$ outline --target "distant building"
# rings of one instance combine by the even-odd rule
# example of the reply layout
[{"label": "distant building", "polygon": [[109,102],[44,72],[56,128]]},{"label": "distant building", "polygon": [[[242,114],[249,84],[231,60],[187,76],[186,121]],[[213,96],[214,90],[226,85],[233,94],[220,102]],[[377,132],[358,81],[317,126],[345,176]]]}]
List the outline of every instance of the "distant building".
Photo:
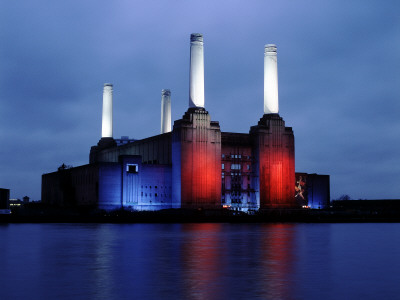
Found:
[{"label": "distant building", "polygon": [[10,213],[9,206],[9,202],[10,190],[8,189],[0,188],[0,214],[8,214]]},{"label": "distant building", "polygon": [[[175,121],[172,130],[170,124],[171,116],[170,101],[171,91],[162,90],[161,119],[161,134],[140,140],[129,140],[129,138],[114,139],[112,135],[112,84],[104,84],[103,100],[102,137],[96,146],[91,147],[88,165],[78,167],[42,175],[42,202],[54,205],[64,206],[88,205],[108,210],[123,207],[139,210],[157,210],[165,208],[214,209],[223,207],[244,211],[275,208],[298,208],[302,205],[295,196],[296,179],[295,175],[294,138],[292,127],[287,127],[278,112],[277,56],[275,45],[266,45],[264,56],[264,113],[256,125],[251,127],[248,133],[221,132],[219,122],[211,120],[210,114],[204,107],[204,83],[203,38],[201,34],[191,34],[191,45],[189,106],[182,118]],[[324,188],[315,188],[311,199],[317,199],[317,195],[320,191],[329,191],[329,181],[318,181],[318,175],[314,174],[312,182],[324,184]]]},{"label": "distant building", "polygon": [[329,208],[330,204],[330,180],[329,175],[324,175],[301,173],[296,173],[295,197],[298,203],[303,207],[315,209],[325,209]]},{"label": "distant building", "polygon": [[25,203],[21,200],[19,199],[9,199],[9,205],[10,209],[23,206],[24,204]]}]

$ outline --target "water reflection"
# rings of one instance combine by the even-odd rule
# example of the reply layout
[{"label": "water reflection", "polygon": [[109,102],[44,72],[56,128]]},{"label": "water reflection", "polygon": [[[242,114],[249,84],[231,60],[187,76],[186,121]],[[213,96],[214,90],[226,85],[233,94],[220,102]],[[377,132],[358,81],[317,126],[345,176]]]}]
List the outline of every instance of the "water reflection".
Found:
[{"label": "water reflection", "polygon": [[184,276],[181,288],[185,293],[185,298],[196,299],[222,299],[227,297],[244,298],[249,295],[259,296],[265,299],[287,299],[290,292],[290,285],[287,284],[293,272],[293,243],[294,225],[255,225],[213,224],[193,224],[189,225],[182,225],[183,239],[179,241],[182,245],[182,272]]},{"label": "water reflection", "polygon": [[182,288],[185,298],[194,299],[208,299],[212,296],[216,298],[222,298],[221,290],[217,288],[223,278],[221,272],[224,268],[226,253],[225,241],[222,237],[221,232],[223,224],[190,224],[182,226],[183,239],[180,241],[182,250],[182,271],[183,277]]},{"label": "water reflection", "polygon": [[277,224],[265,227],[265,239],[261,239],[262,243],[262,257],[259,258],[262,263],[261,271],[262,273],[261,279],[263,283],[262,290],[262,296],[266,299],[290,299],[290,290],[292,286],[291,277],[294,271],[294,252],[296,248],[294,244],[294,236],[296,227],[292,224]]},{"label": "water reflection", "polygon": [[379,298],[394,299],[398,296],[398,271],[400,267],[400,245],[399,224],[11,224],[0,228],[0,299],[241,299],[375,299]]}]

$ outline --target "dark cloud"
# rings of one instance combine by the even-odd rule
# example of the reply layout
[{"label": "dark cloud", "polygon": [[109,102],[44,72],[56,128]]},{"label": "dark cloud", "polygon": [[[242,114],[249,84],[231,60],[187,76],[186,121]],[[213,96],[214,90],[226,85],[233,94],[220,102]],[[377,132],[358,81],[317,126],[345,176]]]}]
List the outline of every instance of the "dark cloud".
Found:
[{"label": "dark cloud", "polygon": [[400,21],[397,16],[400,6],[397,1],[339,1],[331,2],[311,0],[295,1],[230,1],[229,5],[219,1],[150,1],[141,4],[129,1],[70,1],[61,3],[47,0],[41,0],[30,3],[7,2],[2,4],[0,17],[0,187],[11,188],[12,197],[30,196],[40,200],[41,173],[54,171],[63,163],[77,165],[87,163],[90,146],[97,143],[100,136],[102,88],[104,82],[114,83],[114,135],[141,138],[159,133],[160,89],[172,89],[172,116],[174,120],[182,116],[188,105],[189,34],[193,32],[203,32],[205,40],[206,107],[214,120],[219,120],[223,131],[246,132],[262,117],[263,87],[263,45],[275,42],[278,46],[280,113],[296,134],[296,170],[331,175],[331,193],[334,198],[346,193],[355,198],[400,198],[395,186],[400,177],[399,133],[400,89]]}]

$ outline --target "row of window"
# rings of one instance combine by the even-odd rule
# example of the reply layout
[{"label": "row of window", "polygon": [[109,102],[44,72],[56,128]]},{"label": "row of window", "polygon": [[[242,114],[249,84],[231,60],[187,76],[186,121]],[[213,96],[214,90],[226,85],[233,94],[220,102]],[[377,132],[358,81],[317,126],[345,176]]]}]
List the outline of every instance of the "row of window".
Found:
[{"label": "row of window", "polygon": [[[242,158],[242,155],[240,154],[236,154],[228,155],[222,154],[222,158],[237,158],[235,159],[240,158],[238,159]],[[244,158],[250,159],[250,156],[243,155],[243,159]]]},{"label": "row of window", "polygon": [[[167,187],[169,186],[160,186],[160,189],[164,189],[162,188],[167,189],[169,189],[167,188],[171,189],[171,186]],[[142,184],[141,188],[143,189],[145,186],[146,190],[148,187],[151,189],[152,189],[152,186],[148,186],[147,185],[143,186]],[[159,186],[154,186],[154,189],[157,189],[158,187]]]},{"label": "row of window", "polygon": [[[162,194],[154,193],[154,197],[158,197],[158,196],[166,198],[166,197],[170,197],[171,196],[170,194],[160,193]],[[141,192],[141,196],[148,197],[146,196],[152,197],[152,193],[146,194],[148,193]]]},{"label": "row of window", "polygon": [[[240,170],[242,169],[242,165],[240,164],[231,164],[231,170]],[[225,164],[223,162],[221,166],[222,170],[226,169],[225,168]],[[246,165],[246,170],[249,171],[250,169],[250,165]]]},{"label": "row of window", "polygon": [[[239,181],[243,178],[245,177],[241,177],[242,175],[242,173],[241,172],[237,173],[231,172],[230,174],[232,177],[231,181],[237,180]],[[223,180],[225,177],[225,172],[222,172],[221,177]],[[250,180],[250,176],[248,175],[247,174],[247,178],[248,182]],[[226,174],[229,175],[229,172]],[[244,176],[246,174],[245,172]]]}]

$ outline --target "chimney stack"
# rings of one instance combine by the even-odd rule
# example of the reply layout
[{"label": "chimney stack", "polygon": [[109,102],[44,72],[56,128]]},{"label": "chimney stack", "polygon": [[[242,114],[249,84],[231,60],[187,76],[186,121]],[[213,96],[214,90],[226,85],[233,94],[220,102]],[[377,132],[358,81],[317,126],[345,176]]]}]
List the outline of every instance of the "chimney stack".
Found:
[{"label": "chimney stack", "polygon": [[264,61],[264,114],[276,114],[279,112],[278,91],[278,85],[277,62],[277,48],[275,44],[265,44]]},{"label": "chimney stack", "polygon": [[163,89],[161,93],[162,97],[161,100],[161,134],[166,133],[171,131],[171,93],[169,89]]},{"label": "chimney stack", "polygon": [[102,122],[102,138],[106,138],[113,137],[112,123],[112,104],[113,100],[112,97],[113,89],[113,85],[109,83],[105,83],[104,85],[103,92],[103,101]]},{"label": "chimney stack", "polygon": [[203,41],[203,35],[198,33],[192,33],[190,40],[190,87],[189,92],[190,96],[189,103],[189,107],[200,107],[204,108],[204,64]]}]

